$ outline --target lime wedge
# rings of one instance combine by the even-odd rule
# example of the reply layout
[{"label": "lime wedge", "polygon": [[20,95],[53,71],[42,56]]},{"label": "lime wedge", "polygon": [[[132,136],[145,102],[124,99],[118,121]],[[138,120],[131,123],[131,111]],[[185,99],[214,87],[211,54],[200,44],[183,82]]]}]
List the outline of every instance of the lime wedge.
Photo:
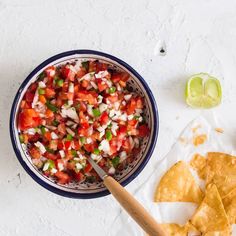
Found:
[{"label": "lime wedge", "polygon": [[222,98],[222,94],[221,87],[219,80],[205,73],[201,73],[199,74],[193,75],[188,81],[186,85],[186,93],[185,95],[187,104],[191,106],[191,107],[200,108],[210,108],[216,106],[220,104]]}]

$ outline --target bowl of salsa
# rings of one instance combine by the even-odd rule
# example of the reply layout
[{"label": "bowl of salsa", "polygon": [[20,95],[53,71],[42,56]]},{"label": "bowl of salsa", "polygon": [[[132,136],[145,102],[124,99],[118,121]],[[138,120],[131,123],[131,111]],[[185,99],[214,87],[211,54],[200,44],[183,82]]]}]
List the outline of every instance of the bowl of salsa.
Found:
[{"label": "bowl of salsa", "polygon": [[12,144],[16,155],[22,166],[35,181],[47,189],[63,196],[75,198],[92,198],[104,196],[109,193],[87,160],[88,155],[110,175],[115,178],[124,186],[134,179],[143,169],[149,160],[154,149],[158,133],[159,122],[157,108],[152,92],[145,81],[133,68],[123,61],[109,54],[90,50],[75,50],[62,53],[47,59],[31,72],[21,85],[15,97],[12,107],[10,119],[10,132]]}]

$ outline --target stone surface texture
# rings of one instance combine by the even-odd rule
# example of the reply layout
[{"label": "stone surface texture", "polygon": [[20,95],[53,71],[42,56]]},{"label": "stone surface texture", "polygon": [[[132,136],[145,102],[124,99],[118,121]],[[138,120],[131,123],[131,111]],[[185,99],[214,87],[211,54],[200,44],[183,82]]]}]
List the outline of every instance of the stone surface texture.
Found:
[{"label": "stone surface texture", "polygon": [[110,230],[116,230],[116,225],[113,225],[115,218],[119,217],[120,207],[111,196],[90,200],[79,200],[63,198],[47,191],[33,181],[22,168],[15,156],[10,142],[9,131],[9,116],[13,99],[19,86],[32,69],[44,60],[53,55],[65,51],[75,49],[92,49],[106,52],[121,58],[135,68],[145,79],[152,89],[158,105],[160,116],[160,129],[158,142],[154,153],[150,161],[142,173],[131,183],[126,187],[130,192],[134,193],[156,164],[163,158],[175,141],[186,124],[203,111],[190,108],[184,102],[184,88],[187,78],[193,74],[201,72],[207,72],[219,78],[223,88],[223,100],[221,106],[212,110],[217,116],[223,118],[232,129],[236,129],[236,13],[236,1],[210,0],[139,0],[135,1],[115,0],[105,0],[101,1],[91,0],[40,0],[0,0],[0,212],[0,236],[88,236],[93,235],[100,236],[109,235]]}]

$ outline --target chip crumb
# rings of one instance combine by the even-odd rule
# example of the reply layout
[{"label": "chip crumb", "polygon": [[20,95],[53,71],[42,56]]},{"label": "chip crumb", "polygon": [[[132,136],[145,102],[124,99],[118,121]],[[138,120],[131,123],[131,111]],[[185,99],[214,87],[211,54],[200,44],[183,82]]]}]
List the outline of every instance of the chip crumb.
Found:
[{"label": "chip crumb", "polygon": [[192,127],[192,132],[195,133],[196,133],[196,132],[200,127],[201,129],[201,125],[199,123],[198,125],[193,128]]},{"label": "chip crumb", "polygon": [[215,131],[219,133],[224,133],[224,130],[221,128],[215,128]]},{"label": "chip crumb", "polygon": [[194,146],[198,146],[205,143],[207,139],[207,135],[206,134],[203,134],[196,136],[193,138],[193,142]]},{"label": "chip crumb", "polygon": [[179,136],[179,141],[184,144],[188,143],[187,142],[187,139],[181,136],[180,138]]}]

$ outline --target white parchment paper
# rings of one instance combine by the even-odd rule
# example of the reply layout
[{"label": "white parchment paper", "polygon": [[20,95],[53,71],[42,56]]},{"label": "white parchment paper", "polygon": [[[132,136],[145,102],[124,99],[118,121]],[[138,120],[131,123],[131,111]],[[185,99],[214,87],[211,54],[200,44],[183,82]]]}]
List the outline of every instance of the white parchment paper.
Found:
[{"label": "white parchment paper", "polygon": [[[220,124],[212,113],[205,113],[205,114],[197,118],[190,123],[179,136],[179,138],[170,151],[162,161],[158,163],[154,171],[143,183],[135,194],[135,196],[156,219],[160,223],[172,223],[185,224],[191,217],[198,205],[191,203],[154,203],[153,198],[155,189],[161,178],[166,171],[179,160],[183,160],[189,162],[194,154],[197,153],[204,155],[208,152],[226,152],[230,154],[236,154],[236,140],[234,132],[223,122]],[[111,236],[143,236],[144,234],[137,224],[128,216],[126,212],[122,211],[113,224],[119,225],[119,230],[115,232],[112,229],[109,234]],[[205,143],[196,147],[193,144],[193,136],[202,134],[206,134],[208,139]],[[204,182],[198,178],[196,173],[192,170],[194,176],[202,189],[205,190]],[[217,128],[223,128],[224,132],[222,133],[216,131]],[[233,235],[236,235],[236,228],[234,224],[233,229]]]}]

